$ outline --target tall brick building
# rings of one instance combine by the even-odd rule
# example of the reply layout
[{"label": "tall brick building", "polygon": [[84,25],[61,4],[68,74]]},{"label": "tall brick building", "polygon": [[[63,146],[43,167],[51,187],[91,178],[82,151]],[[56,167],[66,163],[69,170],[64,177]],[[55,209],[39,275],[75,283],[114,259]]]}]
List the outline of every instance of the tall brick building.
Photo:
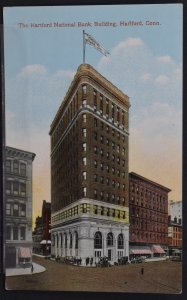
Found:
[{"label": "tall brick building", "polygon": [[135,173],[131,172],[129,175],[129,204],[130,226],[130,254],[143,254],[152,256],[156,256],[167,252],[168,240],[168,194],[171,190],[161,185]]},{"label": "tall brick building", "polygon": [[51,139],[51,168],[52,238],[52,254],[59,257],[72,256],[81,257],[84,265],[86,257],[93,257],[95,262],[101,256],[107,255],[112,264],[119,256],[129,256],[129,241],[128,174],[128,126],[129,98],[118,89],[91,66],[84,64],[79,67],[66,95],[51,125],[50,133]]},{"label": "tall brick building", "polygon": [[32,166],[35,154],[30,152],[6,146],[5,152],[6,150],[5,173],[5,202],[6,206],[5,219],[6,233],[5,256],[5,264],[6,268],[12,268],[22,266],[24,262],[24,264],[29,266],[32,260]]}]

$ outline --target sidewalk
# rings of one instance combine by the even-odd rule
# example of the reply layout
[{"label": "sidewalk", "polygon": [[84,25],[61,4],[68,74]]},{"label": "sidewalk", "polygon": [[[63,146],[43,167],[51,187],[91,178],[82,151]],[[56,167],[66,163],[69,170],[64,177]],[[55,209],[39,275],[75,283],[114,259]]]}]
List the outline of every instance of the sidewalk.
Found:
[{"label": "sidewalk", "polygon": [[31,275],[43,272],[47,269],[46,268],[38,264],[34,263],[33,264],[33,273],[31,273],[31,269],[30,267],[28,268],[14,268],[10,269],[12,268],[7,268],[5,273],[7,277],[8,276],[12,276],[25,275]]}]

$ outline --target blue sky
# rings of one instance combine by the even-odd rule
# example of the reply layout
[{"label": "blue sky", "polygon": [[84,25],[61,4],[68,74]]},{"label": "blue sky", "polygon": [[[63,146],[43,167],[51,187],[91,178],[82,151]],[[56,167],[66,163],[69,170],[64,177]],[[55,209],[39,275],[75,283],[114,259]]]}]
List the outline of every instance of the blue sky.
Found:
[{"label": "blue sky", "polygon": [[[171,188],[170,199],[181,200],[181,175],[182,113],[182,4],[164,4],[162,5],[133,5],[54,7],[29,7],[5,8],[4,15],[5,56],[6,130],[7,144],[35,152],[36,156],[34,175],[34,213],[38,214],[42,199],[50,200],[49,152],[49,126],[59,106],[78,67],[82,62],[82,33],[83,29],[90,34],[112,54],[107,58],[90,46],[86,45],[86,62],[90,64],[125,93],[130,96],[131,105],[130,114],[130,169]],[[148,21],[159,22],[160,25],[152,26],[81,27],[57,28],[30,28],[30,23],[43,23],[58,22],[62,23],[81,22],[98,22],[102,22],[139,21],[144,22]],[[19,28],[18,23],[28,24],[28,28]]]}]

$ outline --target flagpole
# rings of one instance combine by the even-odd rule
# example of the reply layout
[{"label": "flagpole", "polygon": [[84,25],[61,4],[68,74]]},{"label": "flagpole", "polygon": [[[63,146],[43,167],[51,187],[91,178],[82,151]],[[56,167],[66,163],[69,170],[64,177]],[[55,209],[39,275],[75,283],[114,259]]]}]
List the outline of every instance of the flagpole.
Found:
[{"label": "flagpole", "polygon": [[84,35],[85,31],[83,29],[83,64],[85,64],[85,40]]}]

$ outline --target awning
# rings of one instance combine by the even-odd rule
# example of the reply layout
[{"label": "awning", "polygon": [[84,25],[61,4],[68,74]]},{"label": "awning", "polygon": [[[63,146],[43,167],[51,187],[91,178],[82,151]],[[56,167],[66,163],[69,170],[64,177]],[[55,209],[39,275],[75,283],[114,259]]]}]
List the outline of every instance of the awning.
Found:
[{"label": "awning", "polygon": [[159,245],[154,245],[152,249],[153,251],[153,253],[164,254],[165,254],[165,252],[161,246]]},{"label": "awning", "polygon": [[45,241],[47,240],[43,240],[39,243],[43,245],[44,244],[51,244],[51,241],[49,240]]},{"label": "awning", "polygon": [[146,254],[144,255],[148,254],[152,254],[151,250],[149,249],[131,249],[130,252],[130,254]]},{"label": "awning", "polygon": [[24,258],[31,258],[31,252],[30,248],[22,247],[20,247],[19,250],[19,257]]}]

